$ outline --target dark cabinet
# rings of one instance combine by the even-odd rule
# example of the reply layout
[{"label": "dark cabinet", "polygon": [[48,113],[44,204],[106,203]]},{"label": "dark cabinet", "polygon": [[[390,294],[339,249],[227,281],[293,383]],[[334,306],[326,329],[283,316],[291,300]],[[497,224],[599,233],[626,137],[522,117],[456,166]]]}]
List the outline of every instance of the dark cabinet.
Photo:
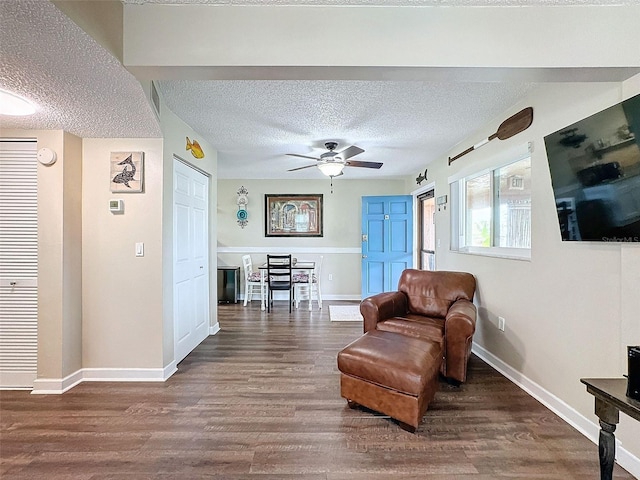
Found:
[{"label": "dark cabinet", "polygon": [[219,266],[217,270],[217,281],[218,303],[237,303],[240,281],[240,267],[236,266]]}]

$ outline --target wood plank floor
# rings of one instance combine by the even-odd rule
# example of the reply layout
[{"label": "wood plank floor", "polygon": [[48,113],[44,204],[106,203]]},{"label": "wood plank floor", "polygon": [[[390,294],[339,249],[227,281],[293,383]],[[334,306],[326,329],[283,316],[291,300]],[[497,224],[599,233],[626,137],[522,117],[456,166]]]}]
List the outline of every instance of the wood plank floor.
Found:
[{"label": "wood plank floor", "polygon": [[[345,480],[434,479],[450,480],[529,479],[599,479],[597,446],[476,357],[471,358],[469,380],[458,389],[443,382],[416,435],[407,433],[386,417],[369,411],[349,409],[340,395],[336,353],[362,333],[360,322],[330,322],[327,302],[321,312],[302,310],[289,314],[285,304],[277,302],[271,314],[261,312],[257,301],[250,306],[230,305],[219,308],[221,332],[207,339],[179,365],[178,372],[165,383],[83,383],[63,395],[42,396],[21,392],[0,392],[0,479],[94,480],[197,479],[254,480]],[[616,465],[614,473],[616,479],[634,478]]]}]

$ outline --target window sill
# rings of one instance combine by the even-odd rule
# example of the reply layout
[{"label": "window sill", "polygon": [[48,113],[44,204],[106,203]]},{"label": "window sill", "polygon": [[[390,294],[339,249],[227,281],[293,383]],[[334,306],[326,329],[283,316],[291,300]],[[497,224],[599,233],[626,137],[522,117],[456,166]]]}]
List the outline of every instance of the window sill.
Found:
[{"label": "window sill", "polygon": [[507,259],[525,261],[531,261],[531,250],[522,248],[483,247],[466,247],[458,250],[454,250],[452,252],[464,254],[490,257]]}]

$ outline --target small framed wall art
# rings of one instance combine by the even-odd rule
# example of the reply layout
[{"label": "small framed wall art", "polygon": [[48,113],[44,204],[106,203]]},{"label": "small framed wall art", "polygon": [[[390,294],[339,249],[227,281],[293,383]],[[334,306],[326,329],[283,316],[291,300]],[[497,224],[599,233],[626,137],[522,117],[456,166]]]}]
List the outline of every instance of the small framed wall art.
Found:
[{"label": "small framed wall art", "polygon": [[323,194],[299,194],[279,195],[265,194],[265,236],[270,237],[323,237]]},{"label": "small framed wall art", "polygon": [[144,152],[111,152],[110,163],[110,188],[112,193],[139,193],[143,192],[144,168]]}]

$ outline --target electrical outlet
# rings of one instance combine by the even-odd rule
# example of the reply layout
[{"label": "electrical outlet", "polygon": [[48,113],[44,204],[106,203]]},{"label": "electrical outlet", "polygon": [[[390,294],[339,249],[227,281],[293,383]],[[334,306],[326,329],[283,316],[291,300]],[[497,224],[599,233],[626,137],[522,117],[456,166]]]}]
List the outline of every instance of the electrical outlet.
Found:
[{"label": "electrical outlet", "polygon": [[504,332],[505,330],[505,322],[506,322],[504,317],[498,317],[498,326],[499,330]]},{"label": "electrical outlet", "polygon": [[333,280],[333,276],[330,272],[330,274],[328,274],[328,280],[331,281]]}]

